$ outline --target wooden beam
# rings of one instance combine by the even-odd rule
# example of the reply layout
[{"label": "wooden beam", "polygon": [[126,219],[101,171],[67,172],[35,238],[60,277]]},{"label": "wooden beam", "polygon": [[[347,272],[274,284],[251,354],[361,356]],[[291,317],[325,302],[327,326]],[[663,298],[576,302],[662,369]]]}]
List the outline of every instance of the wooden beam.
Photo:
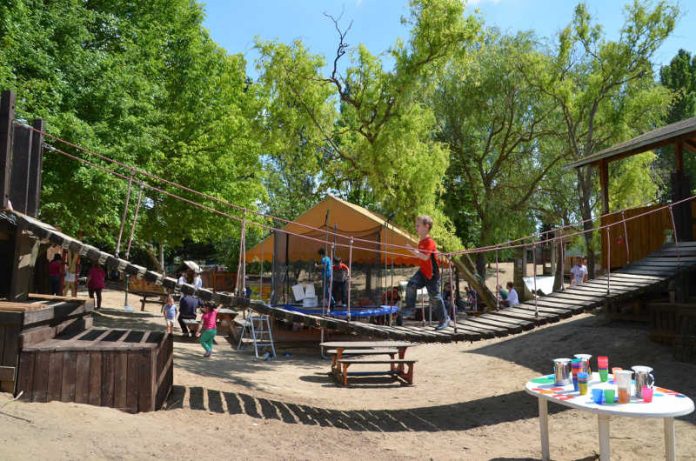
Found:
[{"label": "wooden beam", "polygon": [[675,144],[675,167],[676,173],[680,176],[683,174],[684,170],[683,149],[684,145],[683,141],[677,141]]},{"label": "wooden beam", "polygon": [[602,159],[599,163],[599,173],[601,193],[602,209],[602,214],[609,214],[609,207],[608,172],[608,162],[606,159]]},{"label": "wooden beam", "polygon": [[10,191],[10,185],[12,165],[12,148],[13,122],[15,115],[15,94],[11,91],[3,91],[0,97],[0,208],[8,208]]},{"label": "wooden beam", "polygon": [[45,122],[41,119],[35,119],[32,124],[33,129],[38,130],[33,132],[32,146],[30,156],[30,165],[28,190],[26,214],[33,217],[37,217],[40,206],[40,200],[42,184],[43,145],[44,139],[43,133],[45,130]]},{"label": "wooden beam", "polygon": [[19,125],[14,128],[14,136],[12,150],[11,179],[10,188],[10,200],[14,210],[21,212],[26,214],[31,170],[32,130],[28,127]]},{"label": "wooden beam", "polygon": [[684,141],[685,143],[685,147],[695,153],[696,153],[696,143],[695,141],[691,139],[688,139]]}]

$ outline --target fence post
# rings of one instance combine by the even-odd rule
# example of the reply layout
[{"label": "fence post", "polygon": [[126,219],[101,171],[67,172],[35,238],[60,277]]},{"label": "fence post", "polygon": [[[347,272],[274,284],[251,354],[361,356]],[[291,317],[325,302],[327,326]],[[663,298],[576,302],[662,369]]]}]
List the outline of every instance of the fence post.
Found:
[{"label": "fence post", "polygon": [[610,286],[611,278],[611,249],[610,232],[610,228],[608,225],[605,230],[607,242],[607,294],[609,295],[611,292],[611,284]]}]

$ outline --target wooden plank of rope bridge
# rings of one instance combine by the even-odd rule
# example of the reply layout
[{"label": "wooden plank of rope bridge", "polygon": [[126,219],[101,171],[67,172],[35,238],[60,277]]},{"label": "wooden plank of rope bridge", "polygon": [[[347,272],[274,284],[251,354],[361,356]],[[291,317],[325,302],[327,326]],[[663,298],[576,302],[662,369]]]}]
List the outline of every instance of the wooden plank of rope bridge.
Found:
[{"label": "wooden plank of rope bridge", "polygon": [[[606,294],[607,288],[607,283],[589,282],[585,282],[582,290],[586,292],[602,294]],[[611,291],[619,293],[629,293],[637,291],[638,287],[635,286],[631,287],[627,287],[615,284],[611,280]]]},{"label": "wooden plank of rope bridge", "polygon": [[544,323],[554,323],[560,321],[560,315],[548,312],[539,312],[539,315],[537,316],[527,310],[519,309],[516,307],[512,308],[506,308],[496,312],[503,315],[508,315],[523,316],[524,318],[535,319],[539,319],[539,321],[544,321]]},{"label": "wooden plank of rope bridge", "polygon": [[549,320],[546,315],[541,315],[537,317],[531,314],[523,313],[512,312],[507,310],[502,310],[498,311],[494,311],[489,314],[495,318],[523,320],[527,321],[531,323],[535,326],[540,326],[546,324]]},{"label": "wooden plank of rope bridge", "polygon": [[522,324],[514,324],[497,320],[486,316],[487,315],[483,315],[476,318],[476,321],[480,323],[486,324],[506,330],[510,333],[521,333],[524,329]]},{"label": "wooden plank of rope bridge", "polygon": [[[549,307],[541,305],[538,305],[536,309],[541,313],[553,314],[557,315],[561,318],[568,318],[574,315],[574,311],[562,308],[556,307]],[[533,315],[535,314],[535,306],[524,303],[516,306],[516,308],[529,312]]]},{"label": "wooden plank of rope bridge", "polygon": [[661,256],[659,257],[652,257],[644,258],[643,261],[657,262],[662,263],[674,263],[678,260],[684,262],[692,264],[696,264],[696,256],[686,256],[680,254],[678,258],[676,254],[672,257]]},{"label": "wooden plank of rope bridge", "polygon": [[497,326],[485,321],[479,321],[478,318],[467,318],[465,323],[470,325],[488,329],[494,333],[498,337],[504,337],[510,335],[510,329]]},{"label": "wooden plank of rope bridge", "polygon": [[[554,304],[561,304],[563,308],[572,310],[576,307],[573,306],[583,306],[588,304],[587,300],[557,296],[555,295],[561,293],[552,293],[548,295],[538,298],[537,303],[542,303],[544,302]],[[526,303],[533,305],[533,301],[529,301]]]},{"label": "wooden plank of rope bridge", "polygon": [[562,298],[550,298],[548,297],[537,300],[536,305],[532,302],[528,302],[527,305],[532,309],[536,307],[547,309],[549,308],[567,312],[573,315],[576,311],[584,309],[590,303],[586,302],[578,301],[573,302]]},{"label": "wooden plank of rope bridge", "polygon": [[[612,272],[611,277],[616,278],[627,280],[644,281],[656,281],[656,282],[664,280],[662,277],[656,276],[648,276],[625,273],[622,268],[620,271]],[[595,278],[598,280],[606,280],[606,275]]]},{"label": "wooden plank of rope bridge", "polygon": [[556,292],[546,297],[547,298],[553,297],[561,299],[582,301],[588,304],[595,302],[601,302],[606,298],[602,295],[592,294],[586,292],[584,293],[580,293],[577,291],[573,291],[571,292],[567,289],[562,292]]},{"label": "wooden plank of rope bridge", "polygon": [[484,320],[494,322],[494,324],[499,324],[503,327],[520,327],[524,329],[530,327],[535,326],[533,322],[525,319],[523,320],[518,319],[502,318],[496,318],[493,312],[487,312],[477,318],[480,320]]},{"label": "wooden plank of rope bridge", "polygon": [[528,330],[532,329],[540,324],[541,318],[537,319],[518,318],[514,316],[501,315],[497,312],[494,311],[483,315],[481,318],[492,320],[501,323],[507,323],[511,325],[515,325],[519,326],[524,330]]},{"label": "wooden plank of rope bridge", "polygon": [[472,323],[468,323],[467,320],[462,320],[457,322],[458,329],[465,329],[469,331],[473,331],[479,333],[482,339],[491,339],[496,337],[495,332],[477,325],[473,325]]}]

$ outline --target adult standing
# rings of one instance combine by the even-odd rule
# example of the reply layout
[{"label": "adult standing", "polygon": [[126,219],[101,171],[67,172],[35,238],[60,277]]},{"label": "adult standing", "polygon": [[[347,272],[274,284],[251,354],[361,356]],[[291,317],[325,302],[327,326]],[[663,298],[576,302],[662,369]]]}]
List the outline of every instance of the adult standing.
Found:
[{"label": "adult standing", "polygon": [[196,272],[194,276],[193,283],[193,284],[196,289],[200,289],[203,287],[203,283],[202,278],[200,274],[200,272]]},{"label": "adult standing", "polygon": [[90,298],[96,298],[96,309],[101,309],[102,301],[102,291],[105,287],[106,271],[97,263],[93,263],[88,273],[87,284],[88,292]]},{"label": "adult standing", "polygon": [[49,264],[48,268],[51,290],[51,295],[62,295],[61,284],[62,277],[64,273],[64,265],[61,253],[54,253],[53,258]]},{"label": "adult standing", "polygon": [[334,257],[333,276],[333,297],[336,304],[346,305],[347,301],[347,288],[349,277],[349,267],[344,263],[340,257]]},{"label": "adult standing", "polygon": [[71,293],[73,297],[77,297],[79,281],[80,265],[80,256],[78,252],[68,251],[67,254],[66,268],[65,273],[64,296],[67,296]]},{"label": "adult standing", "polygon": [[198,308],[202,306],[200,299],[191,295],[183,295],[179,302],[179,324],[182,330],[183,337],[193,337],[193,332],[189,330],[188,326],[183,320],[196,320]]}]

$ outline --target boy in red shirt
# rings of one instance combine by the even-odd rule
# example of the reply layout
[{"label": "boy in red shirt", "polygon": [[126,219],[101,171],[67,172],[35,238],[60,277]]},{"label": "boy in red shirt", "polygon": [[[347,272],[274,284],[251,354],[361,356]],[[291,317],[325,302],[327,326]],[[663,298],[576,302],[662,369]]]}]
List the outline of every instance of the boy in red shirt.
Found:
[{"label": "boy in red shirt", "polygon": [[415,225],[417,233],[420,239],[417,249],[413,247],[412,252],[417,259],[419,259],[420,268],[411,278],[408,283],[406,289],[406,307],[411,310],[415,309],[417,293],[417,290],[426,287],[428,292],[430,302],[434,315],[439,319],[439,323],[435,330],[441,330],[449,326],[450,319],[440,292],[440,276],[439,269],[436,258],[437,252],[436,244],[429,234],[433,224],[433,220],[428,216],[417,216]]}]

